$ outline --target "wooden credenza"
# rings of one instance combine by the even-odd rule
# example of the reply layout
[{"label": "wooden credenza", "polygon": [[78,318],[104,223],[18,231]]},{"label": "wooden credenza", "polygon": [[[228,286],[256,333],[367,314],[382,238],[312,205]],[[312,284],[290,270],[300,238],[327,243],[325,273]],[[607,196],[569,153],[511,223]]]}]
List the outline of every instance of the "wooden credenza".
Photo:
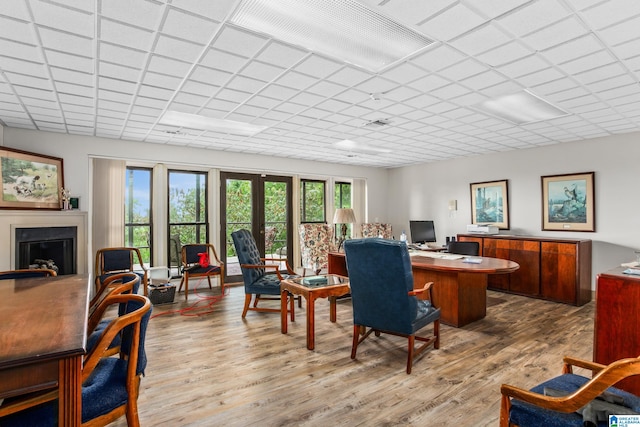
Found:
[{"label": "wooden credenza", "polygon": [[456,237],[461,241],[477,241],[480,246],[481,256],[512,260],[520,265],[520,269],[509,275],[489,275],[488,289],[512,293],[580,306],[591,301],[591,273],[592,241],[587,239],[560,239],[525,236],[461,234]]},{"label": "wooden credenza", "polygon": [[[609,364],[616,360],[640,355],[640,336],[637,332],[637,326],[640,322],[640,311],[638,307],[640,303],[640,277],[621,273],[625,268],[619,267],[597,275],[596,286],[596,309],[594,329],[594,351],[593,360],[598,363]],[[624,380],[615,386],[640,396],[640,377],[633,377]]]}]

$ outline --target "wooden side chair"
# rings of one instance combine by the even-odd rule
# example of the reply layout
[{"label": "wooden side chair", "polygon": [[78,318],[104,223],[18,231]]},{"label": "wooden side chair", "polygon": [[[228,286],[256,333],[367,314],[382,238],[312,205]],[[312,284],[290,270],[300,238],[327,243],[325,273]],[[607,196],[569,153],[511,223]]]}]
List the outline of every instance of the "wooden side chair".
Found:
[{"label": "wooden side chair", "polygon": [[[407,374],[411,374],[413,361],[429,347],[440,348],[440,309],[434,306],[431,291],[432,282],[426,283],[422,289],[414,290],[413,272],[407,246],[404,242],[392,240],[364,238],[360,239],[347,240],[344,245],[352,299],[354,325],[351,358],[355,359],[358,346],[373,332],[378,336],[383,333],[406,337],[408,341],[408,353],[406,369]],[[419,334],[419,330],[431,324],[433,325],[433,335]],[[422,344],[415,348],[416,340]]]},{"label": "wooden side chair", "polygon": [[[242,318],[246,316],[248,310],[263,312],[281,312],[280,304],[275,308],[257,307],[260,300],[281,300],[280,282],[286,278],[298,277],[288,264],[286,273],[280,271],[281,259],[261,258],[254,238],[250,231],[242,229],[231,233],[242,272],[245,290],[245,301]],[[290,311],[292,322],[294,319],[294,297],[290,295]],[[269,270],[274,274],[267,274]],[[272,264],[266,261],[275,262]],[[253,305],[250,303],[254,299]]]},{"label": "wooden side chair", "polygon": [[54,270],[48,269],[18,269],[16,270],[9,270],[0,272],[0,280],[13,279],[27,278],[44,277],[53,277],[58,275]]},{"label": "wooden side chair", "polygon": [[95,272],[96,276],[95,280],[96,292],[100,287],[102,282],[111,275],[128,272],[133,272],[139,275],[140,277],[144,295],[148,295],[148,271],[143,263],[141,254],[139,248],[127,247],[112,247],[99,249],[96,253],[95,266]]},{"label": "wooden side chair", "polygon": [[[213,245],[206,243],[188,244],[182,246],[181,250],[182,278],[178,290],[180,291],[184,284],[185,292],[185,300],[188,300],[189,281],[191,278],[206,277],[208,282],[209,288],[212,289],[211,276],[218,276],[222,295],[224,295],[224,265],[218,257]],[[200,254],[205,254],[209,264],[205,266],[201,265],[201,261],[204,257]]]},{"label": "wooden side chair", "polygon": [[[529,427],[550,426],[557,427],[574,426],[579,427],[590,425],[608,425],[608,418],[603,418],[608,414],[615,415],[636,414],[640,413],[640,397],[612,386],[623,379],[640,374],[640,358],[629,358],[616,361],[608,365],[604,365],[570,357],[564,357],[562,374],[527,390],[504,384],[501,387],[500,427],[512,426]],[[583,368],[592,372],[591,378],[573,373],[573,367]],[[607,421],[607,424],[598,424],[598,421]]]},{"label": "wooden side chair", "polygon": [[[131,294],[109,295],[101,302],[98,311],[102,312],[115,305],[126,304],[126,312],[112,321],[102,334],[95,347],[88,353],[83,362],[82,379],[82,426],[89,427],[106,425],[125,415],[128,427],[140,427],[137,404],[141,377],[144,373],[147,361],[144,346],[146,331],[151,312],[151,304],[147,297]],[[6,399],[0,407],[0,424],[4,427],[19,427],[35,425],[53,426],[57,424],[57,390]],[[106,356],[105,352],[118,334],[122,334],[122,343],[118,357]]]}]

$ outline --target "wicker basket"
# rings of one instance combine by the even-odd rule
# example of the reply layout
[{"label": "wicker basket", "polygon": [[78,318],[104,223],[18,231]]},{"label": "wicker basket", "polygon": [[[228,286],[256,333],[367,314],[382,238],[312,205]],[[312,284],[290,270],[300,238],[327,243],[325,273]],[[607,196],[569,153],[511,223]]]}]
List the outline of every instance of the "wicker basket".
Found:
[{"label": "wicker basket", "polygon": [[174,302],[176,286],[169,283],[165,283],[163,284],[152,284],[148,285],[148,295],[150,300],[154,305],[163,304],[169,304]]}]

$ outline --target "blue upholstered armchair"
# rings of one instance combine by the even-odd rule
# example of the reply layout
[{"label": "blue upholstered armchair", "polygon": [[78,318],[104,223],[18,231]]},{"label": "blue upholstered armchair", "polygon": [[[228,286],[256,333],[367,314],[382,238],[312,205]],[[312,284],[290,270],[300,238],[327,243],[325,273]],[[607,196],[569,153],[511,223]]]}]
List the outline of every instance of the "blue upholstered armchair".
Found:
[{"label": "blue upholstered armchair", "polygon": [[[145,370],[147,361],[144,347],[146,331],[151,312],[151,303],[146,297],[130,294],[109,295],[100,304],[97,311],[102,312],[117,304],[125,304],[125,312],[113,320],[103,332],[95,346],[88,353],[83,362],[82,379],[82,425],[105,425],[126,414],[128,427],[139,426],[137,403],[141,377]],[[58,413],[57,391],[53,391],[8,399],[0,406],[0,423],[1,427],[46,426],[57,426]],[[121,343],[119,357],[105,357],[104,352],[117,335],[121,335]]]},{"label": "blue upholstered armchair", "polygon": [[96,282],[96,290],[100,288],[102,282],[108,277],[115,274],[126,272],[134,272],[140,276],[142,286],[144,295],[148,295],[148,272],[143,263],[141,254],[138,248],[128,247],[116,247],[112,248],[105,248],[99,249],[96,253],[95,268]]},{"label": "blue upholstered armchair", "polygon": [[[529,391],[505,384],[501,387],[502,398],[501,402],[500,427],[518,426],[523,427],[560,427],[609,426],[608,415],[640,414],[640,397],[612,386],[625,378],[635,375],[640,375],[640,358],[621,359],[608,365],[604,365],[565,356],[562,374],[534,387]],[[594,377],[590,378],[573,373],[573,366],[592,371]]]},{"label": "blue upholstered armchair", "polygon": [[[382,333],[408,337],[407,375],[411,373],[413,359],[433,344],[434,348],[439,348],[439,328],[440,310],[432,304],[431,290],[432,282],[427,283],[422,289],[414,290],[413,274],[407,246],[403,242],[381,239],[354,239],[345,242],[345,252],[351,290],[354,324],[351,359],[355,359],[357,347],[373,332],[378,336]],[[417,335],[418,331],[433,322],[433,335]],[[423,343],[416,349],[414,348],[416,339]],[[423,295],[420,299],[416,295]]]},{"label": "blue upholstered armchair", "polygon": [[[258,307],[258,304],[261,299],[267,300],[274,299],[280,300],[280,281],[290,277],[296,277],[295,273],[287,264],[287,273],[283,275],[280,271],[280,259],[261,258],[253,235],[247,229],[241,229],[231,234],[242,271],[245,290],[245,302],[242,317],[244,318],[248,310],[267,312],[281,312],[279,303],[277,308],[268,308]],[[294,320],[294,298],[290,296],[290,307],[291,319]],[[273,261],[276,263],[266,265],[265,261]],[[255,294],[255,300],[252,306],[251,301]],[[272,274],[267,273],[268,270],[272,270]]]}]

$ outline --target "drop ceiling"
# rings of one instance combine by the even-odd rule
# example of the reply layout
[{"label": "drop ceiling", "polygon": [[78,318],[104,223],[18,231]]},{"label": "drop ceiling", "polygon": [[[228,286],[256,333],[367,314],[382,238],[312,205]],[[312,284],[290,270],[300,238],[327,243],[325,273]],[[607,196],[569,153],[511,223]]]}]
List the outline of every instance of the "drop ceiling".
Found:
[{"label": "drop ceiling", "polygon": [[[387,168],[556,144],[640,130],[640,3],[636,0],[491,0],[362,0],[363,4],[435,40],[428,48],[376,72],[230,24],[227,20],[239,3],[235,0],[96,0],[16,0],[0,2],[0,122],[3,126],[143,142]],[[525,90],[568,112],[567,116],[518,126],[476,109],[480,102]],[[162,125],[159,118],[169,110],[266,126],[264,131],[248,136]],[[350,151],[333,144],[346,139],[371,149]]]}]

